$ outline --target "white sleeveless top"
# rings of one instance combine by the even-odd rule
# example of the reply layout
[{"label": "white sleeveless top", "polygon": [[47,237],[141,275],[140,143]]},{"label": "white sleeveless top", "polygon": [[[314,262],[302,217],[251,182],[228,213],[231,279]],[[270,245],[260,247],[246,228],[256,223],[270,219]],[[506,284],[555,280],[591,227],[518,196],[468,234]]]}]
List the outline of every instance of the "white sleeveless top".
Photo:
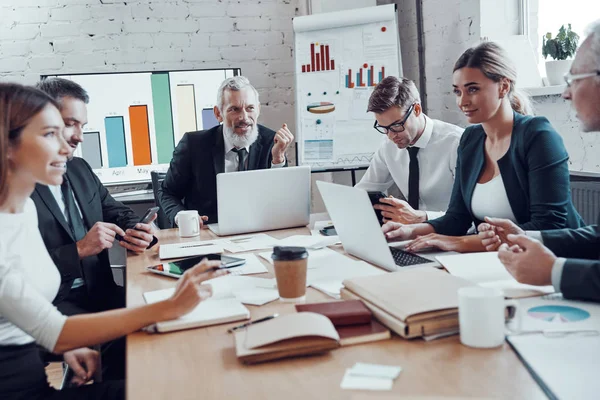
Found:
[{"label": "white sleeveless top", "polygon": [[486,183],[481,184],[477,183],[474,189],[471,201],[471,207],[473,214],[477,219],[482,220],[486,217],[503,218],[508,219],[515,223],[517,222],[510,205],[503,182],[501,173]]}]

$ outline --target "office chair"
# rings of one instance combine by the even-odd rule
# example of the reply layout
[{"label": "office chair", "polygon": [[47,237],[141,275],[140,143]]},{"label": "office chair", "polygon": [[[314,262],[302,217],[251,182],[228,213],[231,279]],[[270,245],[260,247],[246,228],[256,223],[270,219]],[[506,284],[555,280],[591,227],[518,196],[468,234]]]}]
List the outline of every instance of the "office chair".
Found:
[{"label": "office chair", "polygon": [[[160,207],[160,204],[158,196],[158,190],[166,176],[166,173],[155,171],[151,171],[152,187],[154,198],[156,205]],[[171,226],[166,215],[161,207],[157,215],[157,219],[155,221],[156,225],[161,229],[167,229],[171,228]]]}]

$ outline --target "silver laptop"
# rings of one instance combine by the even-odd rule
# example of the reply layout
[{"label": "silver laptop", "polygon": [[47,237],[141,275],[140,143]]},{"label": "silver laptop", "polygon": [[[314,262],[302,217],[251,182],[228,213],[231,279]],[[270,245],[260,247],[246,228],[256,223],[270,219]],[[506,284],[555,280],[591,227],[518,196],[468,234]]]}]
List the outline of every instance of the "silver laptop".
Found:
[{"label": "silver laptop", "polygon": [[217,190],[218,224],[208,224],[209,229],[219,236],[280,229],[304,226],[309,223],[310,215],[310,195],[311,175],[309,166],[293,167],[226,173],[217,174]]},{"label": "silver laptop", "polygon": [[395,271],[409,267],[439,267],[440,265],[435,259],[433,253],[424,255],[409,253],[395,247],[388,245],[366,191],[356,188],[320,181],[316,181],[317,185],[334,226],[346,252],[390,271]]}]

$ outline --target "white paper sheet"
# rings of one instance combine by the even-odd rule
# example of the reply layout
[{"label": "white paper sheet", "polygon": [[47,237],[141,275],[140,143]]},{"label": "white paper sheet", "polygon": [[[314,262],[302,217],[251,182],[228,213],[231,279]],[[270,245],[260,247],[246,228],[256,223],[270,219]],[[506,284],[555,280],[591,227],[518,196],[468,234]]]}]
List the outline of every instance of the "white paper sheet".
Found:
[{"label": "white paper sheet", "polygon": [[267,273],[268,271],[264,265],[258,258],[255,254],[236,254],[235,258],[236,257],[245,259],[246,263],[240,266],[227,269],[232,275],[249,275],[254,274]]},{"label": "white paper sheet", "polygon": [[350,370],[350,374],[357,376],[374,377],[379,378],[396,379],[399,375],[402,370],[401,366],[394,366],[374,364],[364,363],[359,362],[354,365]]},{"label": "white paper sheet", "polygon": [[274,247],[272,246],[278,245],[279,240],[263,233],[259,233],[257,234],[241,235],[213,241],[214,243],[220,245],[226,250],[232,253],[236,253],[259,250]]},{"label": "white paper sheet", "polygon": [[[308,265],[307,267],[309,270],[329,265],[341,263],[345,263],[347,260],[352,260],[340,253],[331,249],[325,247],[321,249],[315,250],[308,250],[309,255],[308,260]],[[271,264],[273,264],[273,261],[271,257],[273,251],[262,252],[257,255],[266,260]]]},{"label": "white paper sheet", "polygon": [[341,389],[368,390],[380,391],[391,390],[393,385],[393,380],[388,378],[380,378],[368,377],[352,375],[350,369],[347,369],[345,374],[340,385]]},{"label": "white paper sheet", "polygon": [[538,287],[519,283],[510,274],[499,260],[496,252],[484,252],[482,253],[475,253],[452,255],[436,256],[437,260],[447,269],[450,274],[460,277],[482,286],[491,287],[495,287],[504,291],[506,297],[521,297],[545,294],[554,292],[553,286],[542,286]]}]

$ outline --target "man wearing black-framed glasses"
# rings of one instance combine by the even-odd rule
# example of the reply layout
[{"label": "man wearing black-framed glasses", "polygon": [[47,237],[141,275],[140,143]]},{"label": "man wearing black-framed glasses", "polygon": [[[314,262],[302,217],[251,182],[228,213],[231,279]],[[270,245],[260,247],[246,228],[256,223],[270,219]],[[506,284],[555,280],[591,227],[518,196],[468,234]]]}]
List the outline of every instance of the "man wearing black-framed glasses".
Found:
[{"label": "man wearing black-framed glasses", "polygon": [[376,120],[373,126],[375,130],[387,136],[388,140],[383,143],[375,154],[367,171],[356,187],[369,191],[394,191],[394,183],[400,193],[400,198],[389,197],[381,199],[375,208],[382,211],[384,219],[406,224],[418,223],[441,216],[447,208],[453,185],[457,154],[457,149],[463,129],[453,125],[427,117],[423,112],[420,101],[420,96],[414,83],[407,79],[390,76],[382,80],[373,91],[369,100],[368,111],[375,114]]},{"label": "man wearing black-framed glasses", "polygon": [[[503,242],[498,251],[498,257],[508,270],[519,282],[534,285],[547,285],[552,284],[557,292],[562,292],[564,298],[587,300],[600,302],[600,222],[599,215],[599,223],[581,228],[525,232],[508,220],[495,220],[492,224],[504,234],[502,239],[499,235],[487,234],[480,234],[483,238],[482,243],[493,248],[498,243]],[[569,73],[565,75],[566,87],[562,97],[571,101],[585,132],[600,131],[600,19],[589,28],[589,34],[577,51]]]}]

